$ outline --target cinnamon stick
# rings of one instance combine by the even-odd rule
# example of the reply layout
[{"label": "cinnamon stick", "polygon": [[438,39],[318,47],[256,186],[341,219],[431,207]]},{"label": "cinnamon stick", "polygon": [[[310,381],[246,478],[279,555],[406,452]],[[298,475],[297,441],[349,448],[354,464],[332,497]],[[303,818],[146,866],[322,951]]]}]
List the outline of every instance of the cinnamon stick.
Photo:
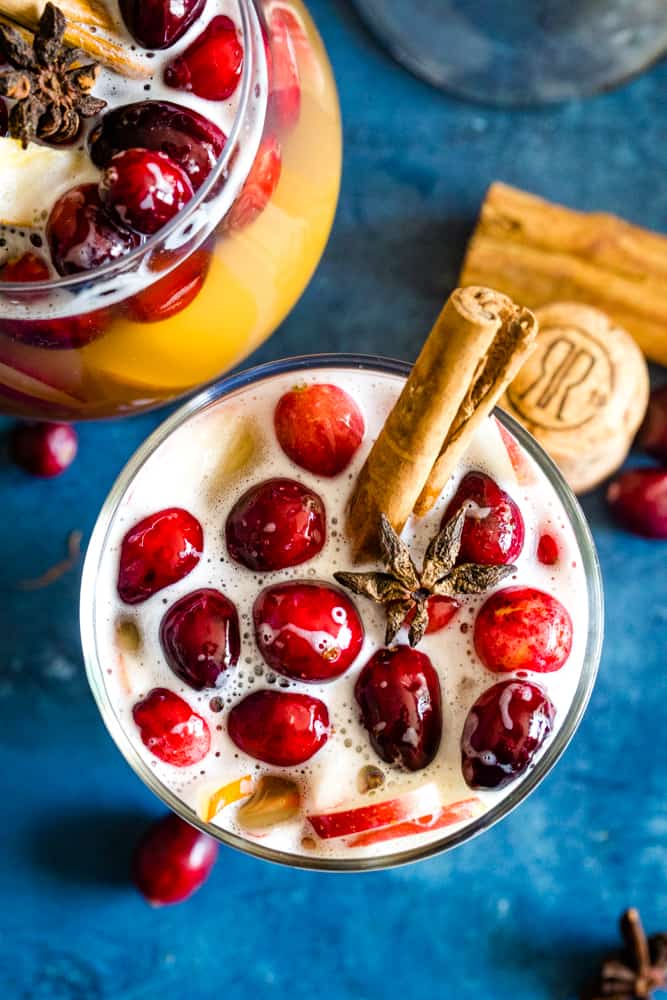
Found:
[{"label": "cinnamon stick", "polygon": [[469,243],[460,278],[461,284],[490,284],[533,309],[557,301],[576,301],[599,307],[632,335],[648,358],[667,365],[667,237],[641,228],[610,214],[577,212],[498,182],[488,190],[475,231]]},{"label": "cinnamon stick", "polygon": [[450,453],[455,463],[467,445],[476,425],[475,414],[489,411],[520,364],[510,364],[508,359],[519,343],[527,345],[535,336],[536,324],[531,314],[518,308],[505,296],[486,288],[473,287],[456,290],[445,305],[420,353],[409,378],[360,472],[348,510],[348,527],[356,560],[372,557],[376,553],[378,516],[383,512],[399,534],[418,501],[422,513],[430,507],[430,499],[443,475],[449,476]]},{"label": "cinnamon stick", "polygon": [[[121,75],[134,79],[148,79],[152,74],[152,69],[148,63],[137,58],[121,41],[93,31],[90,27],[76,22],[68,21],[64,37],[66,43],[73,47],[80,48],[98,62]],[[30,42],[39,19],[33,16],[35,5],[13,3],[9,0],[0,0],[0,22],[18,29]],[[13,7],[18,7],[22,10],[17,14],[10,12]],[[23,10],[24,6],[33,10]]]},{"label": "cinnamon stick", "polygon": [[[57,5],[67,20],[101,28],[113,32],[115,28],[114,22],[105,4],[99,0],[57,0]],[[29,27],[34,27],[38,24],[47,0],[2,0],[0,7],[1,12],[9,18]]]}]

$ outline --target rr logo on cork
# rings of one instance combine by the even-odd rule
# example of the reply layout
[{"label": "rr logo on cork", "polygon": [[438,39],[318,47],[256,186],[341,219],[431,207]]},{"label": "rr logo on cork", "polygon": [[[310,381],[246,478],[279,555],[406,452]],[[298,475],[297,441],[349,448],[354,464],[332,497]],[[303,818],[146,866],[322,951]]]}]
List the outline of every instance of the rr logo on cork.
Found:
[{"label": "rr logo on cork", "polygon": [[614,368],[607,348],[584,329],[568,324],[567,328],[549,327],[541,331],[536,348],[508,390],[507,395],[518,416],[534,426],[552,430],[570,430],[587,424],[606,405],[614,390]]}]

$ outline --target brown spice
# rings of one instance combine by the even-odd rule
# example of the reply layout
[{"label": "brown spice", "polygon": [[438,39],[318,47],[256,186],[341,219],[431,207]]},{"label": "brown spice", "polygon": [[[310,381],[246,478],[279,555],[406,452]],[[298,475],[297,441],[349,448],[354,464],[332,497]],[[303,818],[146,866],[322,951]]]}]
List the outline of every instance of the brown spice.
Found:
[{"label": "brown spice", "polygon": [[598,979],[591,989],[583,993],[583,1000],[651,1000],[655,990],[667,990],[667,934],[658,933],[647,939],[637,910],[632,908],[625,911],[620,919],[620,929],[625,945],[625,950],[612,956],[603,963]]}]

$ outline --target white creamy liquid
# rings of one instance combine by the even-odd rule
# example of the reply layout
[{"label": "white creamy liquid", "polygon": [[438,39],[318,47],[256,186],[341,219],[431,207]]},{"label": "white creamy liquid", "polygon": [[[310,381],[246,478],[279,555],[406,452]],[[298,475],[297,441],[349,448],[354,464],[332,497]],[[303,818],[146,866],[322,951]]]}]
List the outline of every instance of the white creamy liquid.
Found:
[{"label": "white creamy liquid", "polygon": [[[383,762],[372,749],[353,694],[356,678],[375,650],[383,646],[385,618],[383,610],[366,599],[354,598],[366,632],[362,653],[344,676],[326,684],[305,684],[274,675],[266,665],[253,641],[252,604],[263,587],[290,579],[321,580],[331,584],[333,571],[355,569],[343,531],[345,507],[351,487],[404,382],[399,377],[357,370],[320,370],[274,377],[233,394],[186,423],[155,451],[131,484],[110,527],[96,588],[96,629],[105,686],[127,739],[154,771],[155,777],[200,815],[211,792],[245,774],[277,773],[296,779],[301,787],[305,814],[381,800],[434,781],[445,804],[478,795],[481,813],[500,802],[523,778],[498,791],[470,791],[461,774],[460,739],[467,712],[483,690],[513,675],[497,675],[485,669],[474,652],[472,628],[476,612],[488,595],[462,599],[462,609],[446,629],[425,637],[418,648],[429,656],[440,678],[443,704],[443,738],[434,762],[420,772],[408,773]],[[421,521],[409,522],[404,535],[419,566],[428,540],[438,531],[443,510],[464,473],[474,468],[486,472],[519,504],[527,532],[516,575],[499,586],[532,585],[555,595],[570,612],[575,633],[568,662],[556,673],[528,676],[545,690],[557,709],[554,731],[544,744],[548,746],[567,716],[581,672],[587,636],[587,592],[580,554],[563,508],[546,478],[526,455],[534,474],[534,484],[519,485],[494,418],[488,420],[478,433],[464,461],[435,508]],[[328,538],[321,554],[303,565],[277,572],[257,574],[229,560],[224,541],[224,521],[233,504],[249,486],[275,476],[291,477],[311,487],[325,500]],[[365,415],[366,435],[350,467],[335,479],[319,478],[295,466],[279,448],[273,430],[273,411],[281,395],[295,384],[335,382],[353,396]],[[216,587],[235,603],[240,617],[243,650],[237,667],[229,671],[221,689],[196,692],[182,683],[167,666],[158,639],[161,616],[178,598],[200,587]],[[327,704],[333,729],[324,748],[299,768],[272,768],[240,752],[226,733],[227,708],[250,692],[265,688],[291,689],[319,697]],[[182,506],[198,518],[204,529],[205,548],[200,564],[182,580],[132,608],[121,603],[116,591],[120,544],[127,530],[145,516],[170,506]],[[132,707],[154,687],[167,687],[182,696],[209,723],[212,740],[209,756],[196,765],[180,769],[158,760],[144,746],[132,717]],[[342,840],[318,841],[304,816],[264,833],[260,843],[288,853],[347,858],[389,854],[436,840],[456,827],[353,849]],[[124,654],[124,669],[120,668],[114,630],[119,619],[132,619],[140,630],[143,645],[137,655]],[[535,554],[540,532],[549,531],[559,540],[560,557],[556,566],[540,565]],[[235,465],[233,449],[245,427],[257,440],[252,457],[241,471],[225,472]],[[357,776],[366,763],[382,768],[386,784],[373,793],[359,794]],[[230,805],[215,817],[214,824],[254,841],[234,822],[238,805]],[[225,711],[215,713],[208,705],[214,694],[225,699]],[[403,631],[397,641],[408,642]]]}]

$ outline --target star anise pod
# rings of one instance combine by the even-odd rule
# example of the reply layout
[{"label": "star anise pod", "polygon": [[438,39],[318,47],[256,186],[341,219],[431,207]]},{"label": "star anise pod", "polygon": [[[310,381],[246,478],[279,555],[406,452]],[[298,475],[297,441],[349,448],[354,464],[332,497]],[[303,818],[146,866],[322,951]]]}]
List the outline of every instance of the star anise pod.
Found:
[{"label": "star anise pod", "polygon": [[584,994],[585,1000],[652,1000],[655,990],[667,990],[667,934],[656,934],[647,939],[637,909],[628,909],[620,918],[620,928],[626,949],[603,962],[599,977],[593,988]]},{"label": "star anise pod", "polygon": [[469,505],[465,503],[431,541],[427,547],[421,572],[415,566],[408,547],[397,534],[384,513],[380,516],[379,539],[382,558],[389,572],[334,573],[336,581],[356,594],[386,606],[387,622],[385,645],[391,644],[408,616],[414,613],[409,630],[409,644],[414,647],[421,641],[428,625],[429,617],[427,603],[429,597],[436,595],[451,596],[466,594],[481,594],[515,571],[515,565],[476,564],[470,563],[455,564],[460,550],[463,529]]},{"label": "star anise pod", "polygon": [[96,115],[106,106],[106,102],[90,94],[99,73],[99,66],[81,49],[69,47],[62,42],[67,22],[61,11],[50,2],[45,7],[32,43],[28,42],[22,33],[6,24],[0,25],[0,52],[10,67],[0,70],[0,94],[15,101],[9,116],[9,130],[12,137],[21,140],[24,148],[35,138],[53,144],[67,143],[78,136],[82,119]]}]

